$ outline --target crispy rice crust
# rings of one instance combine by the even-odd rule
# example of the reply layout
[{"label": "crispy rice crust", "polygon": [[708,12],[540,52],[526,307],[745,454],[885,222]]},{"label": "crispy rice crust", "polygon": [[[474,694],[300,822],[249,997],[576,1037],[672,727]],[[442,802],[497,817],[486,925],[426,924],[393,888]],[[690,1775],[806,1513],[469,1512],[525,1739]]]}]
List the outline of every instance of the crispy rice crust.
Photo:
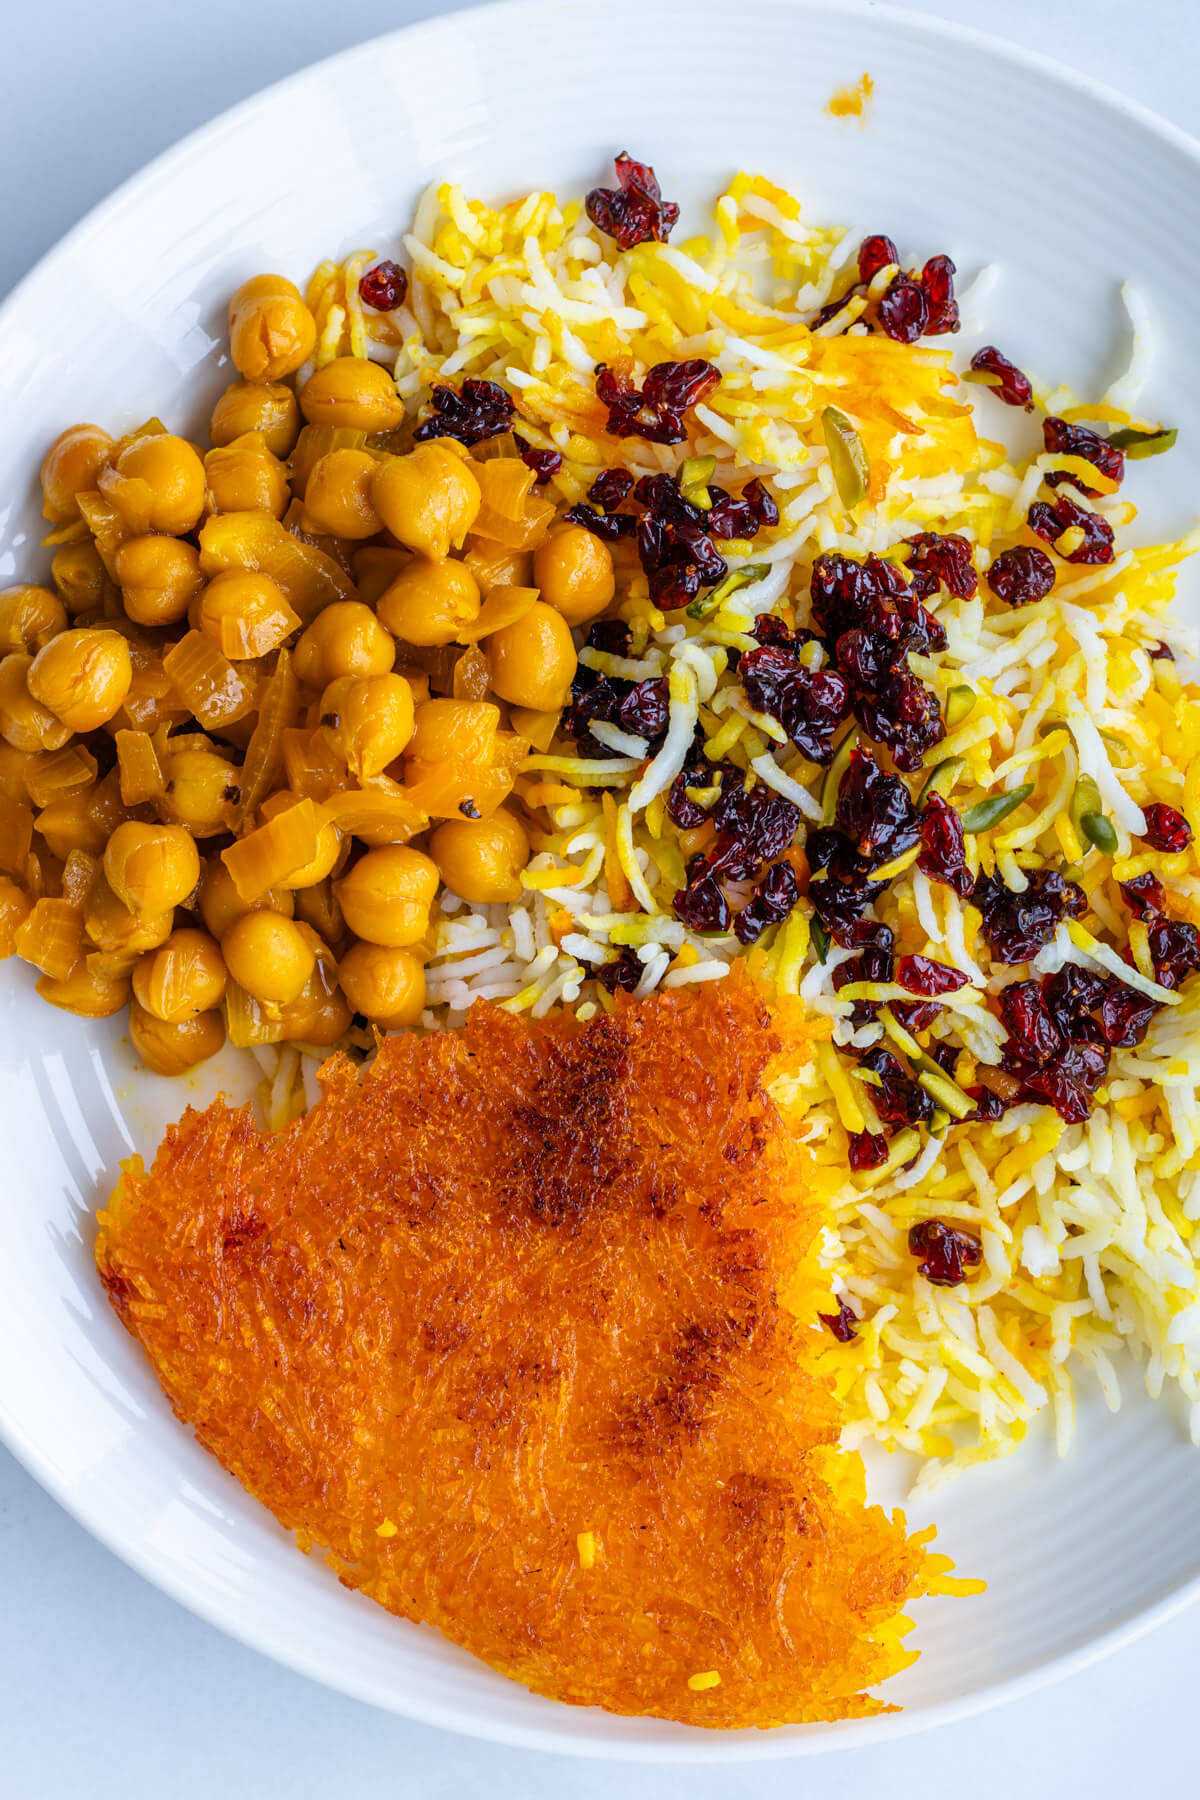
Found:
[{"label": "crispy rice crust", "polygon": [[804,1293],[803,1269],[825,1214],[810,1185],[811,1164],[763,1089],[773,1071],[805,1054],[804,1026],[768,1009],[745,979],[629,1004],[582,1027],[567,1015],[532,1026],[481,1004],[461,1031],[388,1037],[365,1076],[340,1057],[325,1065],[321,1103],[276,1136],[219,1102],[170,1129],[149,1174],[132,1165],[101,1217],[96,1262],[116,1312],[145,1350],[177,1415],[302,1544],[323,1546],[340,1579],[406,1619],[422,1621],[535,1692],[569,1702],[723,1728],[833,1719],[882,1710],[863,1690],[903,1664],[901,1604],[922,1586],[923,1544],[862,1497],[859,1459],[833,1451],[840,1423],[812,1331],[814,1277],[798,1318],[779,1298]]}]

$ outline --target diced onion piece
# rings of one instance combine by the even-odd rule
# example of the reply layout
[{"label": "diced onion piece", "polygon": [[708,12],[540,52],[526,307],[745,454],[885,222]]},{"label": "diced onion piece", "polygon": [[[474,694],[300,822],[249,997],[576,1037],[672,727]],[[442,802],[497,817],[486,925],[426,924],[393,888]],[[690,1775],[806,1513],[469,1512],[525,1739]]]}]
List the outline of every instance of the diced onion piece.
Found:
[{"label": "diced onion piece", "polygon": [[224,1000],[228,1040],[236,1048],[250,1048],[278,1043],[285,1036],[285,1024],[281,1018],[269,1018],[264,1007],[233,980],[227,979]]},{"label": "diced onion piece", "polygon": [[285,727],[281,734],[281,746],[286,784],[290,790],[300,796],[322,801],[345,786],[348,778],[345,766],[332,750],[323,731]]},{"label": "diced onion piece", "polygon": [[122,730],[115,734],[121,796],[123,803],[131,807],[159,799],[165,791],[165,783],[159,759],[150,735],[142,730]]},{"label": "diced onion piece", "polygon": [[82,912],[67,901],[59,898],[40,898],[14,933],[14,946],[17,954],[53,980],[65,980],[80,959],[83,945]]},{"label": "diced onion piece", "polygon": [[222,852],[222,859],[243,902],[250,904],[312,861],[317,855],[319,826],[314,801],[304,798],[276,814],[265,824],[242,838]]},{"label": "diced onion piece", "polygon": [[29,759],[24,771],[25,786],[34,805],[41,809],[66,794],[86,788],[96,779],[98,767],[95,757],[81,744],[71,743],[58,750],[35,755]]},{"label": "diced onion piece", "polygon": [[283,768],[283,733],[295,724],[299,703],[298,684],[287,649],[280,649],[275,671],[268,682],[259,709],[257,720],[247,748],[242,774],[238,819],[249,819],[278,784]]},{"label": "diced onion piece", "polygon": [[179,698],[199,723],[208,730],[235,722],[253,709],[256,685],[244,669],[229,661],[214,642],[203,632],[191,630],[163,656],[163,665]]},{"label": "diced onion piece", "polygon": [[24,878],[32,841],[33,813],[29,806],[0,793],[0,871],[19,878]]},{"label": "diced onion piece", "polygon": [[516,622],[529,612],[539,597],[539,589],[507,585],[497,585],[491,589],[474,621],[460,629],[457,640],[462,643],[472,643],[500,629]]},{"label": "diced onion piece", "polygon": [[430,818],[409,792],[384,777],[366,787],[330,794],[321,807],[321,821],[335,824],[342,831],[374,847],[406,842],[427,828]]},{"label": "diced onion piece", "polygon": [[248,570],[267,575],[278,585],[302,622],[307,624],[329,603],[354,597],[354,584],[338,563],[320,548],[290,534],[277,519],[265,512],[230,512],[209,517],[200,533],[200,566],[207,577],[227,569]]}]

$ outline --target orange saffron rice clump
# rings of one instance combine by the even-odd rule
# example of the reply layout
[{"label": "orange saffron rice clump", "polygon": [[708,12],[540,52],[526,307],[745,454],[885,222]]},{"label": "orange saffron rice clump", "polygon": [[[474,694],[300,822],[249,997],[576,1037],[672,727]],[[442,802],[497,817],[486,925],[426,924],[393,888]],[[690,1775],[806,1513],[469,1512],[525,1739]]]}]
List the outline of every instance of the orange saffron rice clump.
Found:
[{"label": "orange saffron rice clump", "polygon": [[582,1026],[567,1013],[534,1026],[479,1003],[462,1031],[388,1037],[365,1075],[340,1057],[325,1065],[321,1103],[276,1136],[220,1102],[170,1129],[150,1173],[131,1165],[101,1218],[96,1261],[117,1313],[142,1344],[179,1418],[305,1547],[322,1545],[341,1580],[402,1617],[422,1621],[543,1696],[720,1728],[832,1719],[881,1711],[866,1689],[903,1666],[904,1601],[940,1585],[948,1561],[864,1499],[859,1459],[835,1450],[840,1413],[819,1364],[818,1302],[829,1304],[810,1257],[824,1214],[809,1161],[766,1092],[773,1074],[809,1054],[803,1022],[767,1008],[745,979],[721,985],[627,1004]]}]

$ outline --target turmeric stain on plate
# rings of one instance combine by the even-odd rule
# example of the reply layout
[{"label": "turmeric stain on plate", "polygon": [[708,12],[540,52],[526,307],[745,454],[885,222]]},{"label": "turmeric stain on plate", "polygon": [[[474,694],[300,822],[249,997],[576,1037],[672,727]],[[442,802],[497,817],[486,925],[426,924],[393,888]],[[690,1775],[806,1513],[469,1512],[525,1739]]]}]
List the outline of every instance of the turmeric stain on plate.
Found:
[{"label": "turmeric stain on plate", "polygon": [[866,110],[874,90],[874,82],[869,73],[864,71],[856,85],[837,89],[832,94],[825,110],[832,116],[839,119],[854,117],[864,123]]}]

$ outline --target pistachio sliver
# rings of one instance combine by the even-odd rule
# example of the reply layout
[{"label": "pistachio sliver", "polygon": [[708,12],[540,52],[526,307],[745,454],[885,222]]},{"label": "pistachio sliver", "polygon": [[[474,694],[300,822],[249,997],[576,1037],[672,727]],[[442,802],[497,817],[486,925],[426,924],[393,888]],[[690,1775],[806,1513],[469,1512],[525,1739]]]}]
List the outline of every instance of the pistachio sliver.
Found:
[{"label": "pistachio sliver", "polygon": [[819,963],[825,966],[831,941],[827,931],[819,918],[814,915],[811,921],[810,930],[810,938]]},{"label": "pistachio sliver", "polygon": [[682,498],[698,509],[704,511],[711,510],[712,500],[707,485],[715,471],[716,459],[713,455],[688,457],[679,470],[678,481]]},{"label": "pistachio sliver", "polygon": [[916,804],[919,808],[933,793],[945,797],[951,790],[958,776],[966,766],[964,757],[949,757],[936,765],[930,772],[919,791]]},{"label": "pistachio sliver", "polygon": [[1128,458],[1135,460],[1146,459],[1166,452],[1175,445],[1178,435],[1178,428],[1161,428],[1151,431],[1141,431],[1134,428],[1124,428],[1110,434],[1108,441],[1111,445],[1123,450]]},{"label": "pistachio sliver", "polygon": [[860,436],[847,416],[835,407],[828,406],[822,412],[822,427],[834,479],[842,504],[849,509],[860,503],[866,495],[869,483],[869,464]]},{"label": "pistachio sliver", "polygon": [[1017,809],[1034,792],[1034,783],[1024,783],[1004,793],[987,797],[968,809],[962,816],[963,830],[969,834],[977,834],[990,830]]},{"label": "pistachio sliver", "polygon": [[978,697],[974,689],[967,684],[956,684],[947,691],[944,709],[945,722],[948,730],[953,730],[967,718],[977,703]]},{"label": "pistachio sliver", "polygon": [[706,596],[697,598],[686,609],[687,616],[693,619],[702,620],[712,617],[732,594],[743,587],[754,584],[763,579],[770,571],[771,564],[748,562],[733,570]]},{"label": "pistachio sliver", "polygon": [[1077,835],[1085,835],[1083,821],[1086,816],[1100,814],[1102,810],[1102,802],[1097,784],[1090,776],[1081,775],[1075,783],[1069,807],[1070,822]]},{"label": "pistachio sliver", "polygon": [[1116,831],[1110,820],[1101,812],[1090,812],[1083,815],[1080,822],[1083,835],[1105,856],[1112,857],[1116,855],[1118,847],[1118,839]]}]

